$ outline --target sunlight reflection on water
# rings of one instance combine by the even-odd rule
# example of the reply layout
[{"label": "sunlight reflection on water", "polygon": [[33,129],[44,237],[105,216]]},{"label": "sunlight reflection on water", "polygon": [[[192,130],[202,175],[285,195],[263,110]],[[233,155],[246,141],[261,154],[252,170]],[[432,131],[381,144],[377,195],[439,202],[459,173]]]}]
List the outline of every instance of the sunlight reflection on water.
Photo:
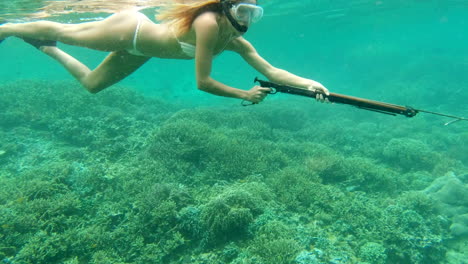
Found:
[{"label": "sunlight reflection on water", "polygon": [[[115,0],[111,1],[105,0],[12,0],[0,2],[0,20],[5,20],[15,22],[35,20],[44,18],[71,21],[76,21],[99,19],[102,16],[96,16],[96,14],[107,14],[129,9],[134,9],[138,10],[157,7],[165,3],[174,1],[183,2],[198,1],[196,0]],[[266,11],[265,16],[281,16],[300,15],[306,17],[315,17],[327,19],[337,19],[355,14],[369,14],[377,11],[399,9],[422,3],[420,0],[356,0],[352,1],[346,0],[302,0],[292,1],[270,0],[260,0],[259,4],[263,6]],[[436,7],[445,8],[448,6],[468,6],[468,0],[435,0],[430,3]]]}]

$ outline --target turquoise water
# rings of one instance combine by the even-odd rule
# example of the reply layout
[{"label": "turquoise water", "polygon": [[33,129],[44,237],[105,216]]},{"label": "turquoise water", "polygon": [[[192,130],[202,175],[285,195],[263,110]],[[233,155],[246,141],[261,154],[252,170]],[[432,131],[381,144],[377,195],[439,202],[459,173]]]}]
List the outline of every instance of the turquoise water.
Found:
[{"label": "turquoise water", "polygon": [[[238,100],[213,96],[196,90],[193,61],[153,59],[124,81],[96,95],[89,94],[55,62],[21,40],[10,38],[0,43],[0,259],[5,263],[279,263],[311,264],[320,263],[468,263],[468,128],[466,120],[443,126],[451,119],[423,113],[411,118],[395,117],[335,104],[321,104],[309,99],[282,94],[270,95],[259,105],[242,107]],[[266,16],[247,33],[246,37],[264,58],[277,67],[320,82],[333,92],[346,94],[460,116],[468,116],[467,100],[468,66],[467,1],[271,1],[262,2]],[[213,73],[215,79],[238,88],[249,89],[255,76],[261,77],[235,54],[225,53],[215,59]],[[11,1],[0,4],[0,17],[12,21],[26,21],[24,13],[32,13],[46,2],[32,1]],[[104,53],[58,44],[62,48],[93,68],[105,57]],[[49,17],[58,21],[76,22],[105,14],[73,13]],[[153,9],[146,9],[145,13],[151,16]]]}]

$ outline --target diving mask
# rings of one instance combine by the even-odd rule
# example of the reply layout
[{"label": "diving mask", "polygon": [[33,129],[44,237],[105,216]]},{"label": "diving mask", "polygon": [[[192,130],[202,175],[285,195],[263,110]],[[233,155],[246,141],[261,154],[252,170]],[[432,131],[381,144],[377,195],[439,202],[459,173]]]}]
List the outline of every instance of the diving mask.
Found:
[{"label": "diving mask", "polygon": [[238,22],[242,22],[247,24],[248,26],[249,24],[257,22],[262,18],[263,14],[263,8],[254,4],[240,3],[241,4],[234,5],[231,7],[231,11],[233,16]]},{"label": "diving mask", "polygon": [[243,3],[235,4],[228,0],[220,0],[221,4],[222,4],[223,12],[226,16],[234,28],[240,32],[243,33],[247,32],[248,26],[252,23],[259,21],[263,15],[263,9],[259,6],[252,4]]}]

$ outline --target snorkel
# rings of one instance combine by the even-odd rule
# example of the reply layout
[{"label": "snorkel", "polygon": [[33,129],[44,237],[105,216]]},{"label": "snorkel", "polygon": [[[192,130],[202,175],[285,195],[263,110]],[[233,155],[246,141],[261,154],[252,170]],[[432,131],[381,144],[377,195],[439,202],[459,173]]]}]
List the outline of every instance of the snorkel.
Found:
[{"label": "snorkel", "polygon": [[230,10],[234,5],[234,3],[228,0],[220,0],[222,7],[223,12],[226,16],[230,22],[233,27],[238,31],[242,33],[246,33],[248,29],[248,27],[244,25],[239,24],[236,20],[232,15],[230,11]]}]

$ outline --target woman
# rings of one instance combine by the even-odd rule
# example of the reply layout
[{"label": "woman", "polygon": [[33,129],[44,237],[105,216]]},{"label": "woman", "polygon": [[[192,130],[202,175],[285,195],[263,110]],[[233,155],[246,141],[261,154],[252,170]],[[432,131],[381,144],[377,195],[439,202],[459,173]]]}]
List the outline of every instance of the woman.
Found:
[{"label": "woman", "polygon": [[[275,68],[260,56],[252,45],[242,37],[250,25],[262,18],[263,10],[254,0],[202,0],[186,4],[172,4],[160,12],[157,18],[165,23],[155,24],[140,12],[123,12],[115,14],[101,21],[76,24],[63,24],[45,21],[17,24],[5,24],[0,27],[0,41],[11,36],[20,37],[60,63],[91,93],[96,93],[118,82],[136,70],[152,57],[178,59],[190,59],[195,58],[197,87],[201,90],[217,95],[242,99],[255,103],[262,102],[270,89],[256,86],[247,91],[228,86],[211,78],[212,63],[213,57],[225,50],[230,50],[238,53],[254,68],[273,82],[321,92],[317,99],[323,100],[322,94],[329,95],[328,90],[318,82],[296,76],[284,70]],[[75,58],[56,47],[56,41],[92,49],[111,52],[96,69],[91,70]]]}]

